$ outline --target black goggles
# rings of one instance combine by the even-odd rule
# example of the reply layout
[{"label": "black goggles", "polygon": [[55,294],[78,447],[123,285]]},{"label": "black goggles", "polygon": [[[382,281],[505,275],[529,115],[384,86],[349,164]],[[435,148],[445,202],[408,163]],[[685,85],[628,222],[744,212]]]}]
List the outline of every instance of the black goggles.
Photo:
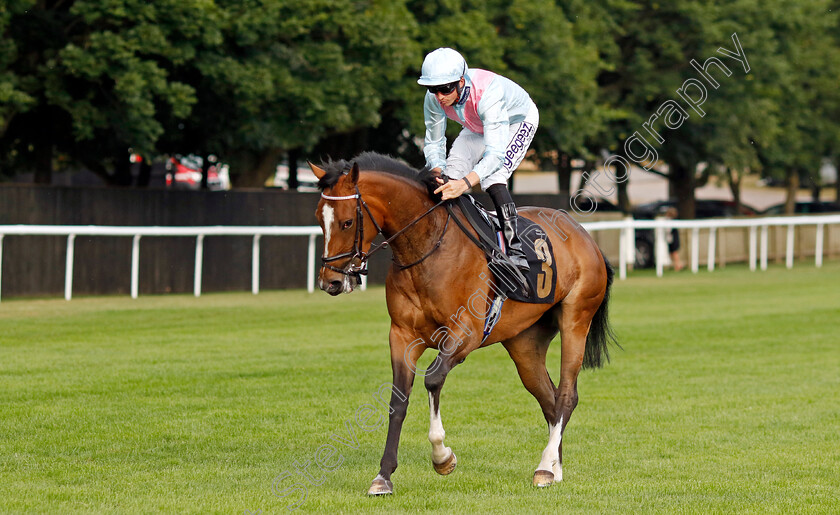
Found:
[{"label": "black goggles", "polygon": [[455,90],[458,85],[460,81],[456,81],[451,83],[441,85],[431,86],[427,86],[428,91],[433,94],[440,93],[446,95],[450,94],[454,90]]}]

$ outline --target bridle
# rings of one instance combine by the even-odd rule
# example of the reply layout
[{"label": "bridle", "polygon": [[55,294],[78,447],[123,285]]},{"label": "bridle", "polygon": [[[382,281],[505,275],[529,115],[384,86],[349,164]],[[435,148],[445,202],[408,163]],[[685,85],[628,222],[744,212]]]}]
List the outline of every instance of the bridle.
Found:
[{"label": "bridle", "polygon": [[[346,196],[331,196],[321,193],[321,197],[327,200],[337,201],[348,200],[356,200],[356,228],[352,250],[331,256],[322,256],[322,267],[355,278],[357,285],[361,283],[361,276],[368,274],[367,263],[371,256],[378,251],[387,246],[398,236],[414,225],[444,203],[445,201],[439,202],[380,244],[371,247],[370,251],[366,253],[362,251],[361,246],[364,241],[364,218],[363,209],[367,213],[374,225],[378,234],[384,234],[381,227],[373,216],[368,206],[361,196],[358,186],[355,187],[355,194]],[[409,264],[401,264],[393,257],[394,264],[401,269],[405,269],[421,263],[439,248],[446,233],[451,215],[447,211],[447,218],[441,236],[431,250],[419,259]],[[330,263],[344,258],[349,258],[347,265],[341,268],[331,265]],[[358,260],[358,264],[353,263]]]}]

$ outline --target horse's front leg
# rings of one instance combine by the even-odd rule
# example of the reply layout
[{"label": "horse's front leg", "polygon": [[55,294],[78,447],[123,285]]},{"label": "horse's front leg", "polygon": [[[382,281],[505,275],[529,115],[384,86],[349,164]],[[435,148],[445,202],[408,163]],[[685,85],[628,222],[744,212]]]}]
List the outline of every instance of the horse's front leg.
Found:
[{"label": "horse's front leg", "polygon": [[437,356],[429,368],[429,373],[426,377],[425,385],[428,391],[430,412],[429,440],[432,446],[431,459],[436,472],[442,475],[448,475],[454,470],[457,464],[457,459],[451,448],[444,445],[445,432],[440,414],[440,396],[443,383],[448,372],[451,367],[446,359],[441,359],[441,355]]},{"label": "horse's front leg", "polygon": [[411,339],[411,334],[392,325],[389,337],[390,343],[394,390],[390,400],[390,413],[388,431],[384,452],[381,460],[379,473],[373,481],[367,495],[385,495],[393,493],[393,486],[391,476],[397,467],[397,455],[402,424],[405,418],[416,369],[416,363],[427,346],[419,345]]},{"label": "horse's front leg", "polygon": [[443,443],[445,434],[440,413],[440,398],[443,385],[448,374],[454,366],[463,361],[469,353],[480,345],[480,340],[475,337],[468,337],[476,333],[475,327],[471,332],[463,335],[464,339],[456,337],[451,331],[446,333],[446,338],[439,342],[439,354],[428,368],[425,378],[425,385],[429,395],[430,419],[429,439],[432,446],[432,460],[435,471],[442,475],[448,475],[454,470],[457,464],[457,459],[453,451]]}]

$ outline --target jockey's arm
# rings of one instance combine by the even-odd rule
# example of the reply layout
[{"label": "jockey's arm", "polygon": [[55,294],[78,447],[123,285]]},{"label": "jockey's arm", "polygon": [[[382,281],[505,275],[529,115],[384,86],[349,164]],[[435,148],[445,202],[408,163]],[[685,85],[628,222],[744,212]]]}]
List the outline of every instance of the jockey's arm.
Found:
[{"label": "jockey's arm", "polygon": [[[438,183],[442,185],[435,190],[435,193],[441,193],[442,200],[456,198],[470,190],[470,186],[478,184],[479,178],[475,171],[471,171],[464,179],[452,180],[444,184],[444,180],[437,178]],[[469,187],[465,181],[471,182]]]},{"label": "jockey's arm", "polygon": [[445,169],[446,163],[446,137],[445,132],[447,119],[444,111],[440,104],[431,93],[427,92],[425,97],[424,106],[424,117],[426,130],[423,150],[426,160],[427,165],[431,168]]}]

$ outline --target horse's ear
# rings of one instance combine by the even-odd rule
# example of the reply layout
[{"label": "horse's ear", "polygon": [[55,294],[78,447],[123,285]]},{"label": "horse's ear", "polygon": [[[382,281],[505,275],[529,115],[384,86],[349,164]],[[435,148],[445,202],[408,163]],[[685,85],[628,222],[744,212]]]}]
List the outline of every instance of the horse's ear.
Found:
[{"label": "horse's ear", "polygon": [[359,170],[358,163],[354,162],[351,169],[349,173],[349,180],[350,180],[352,184],[356,184],[358,182],[359,174]]},{"label": "horse's ear", "polygon": [[308,164],[313,173],[319,180],[323,178],[326,174],[326,171],[314,164],[308,161],[307,162]]}]

